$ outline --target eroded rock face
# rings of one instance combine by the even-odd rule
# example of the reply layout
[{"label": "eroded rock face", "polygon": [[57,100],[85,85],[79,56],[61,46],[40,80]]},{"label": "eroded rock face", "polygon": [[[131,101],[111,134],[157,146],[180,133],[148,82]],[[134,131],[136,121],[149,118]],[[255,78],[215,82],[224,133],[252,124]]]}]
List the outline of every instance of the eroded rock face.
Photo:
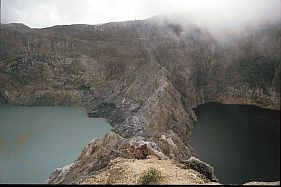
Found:
[{"label": "eroded rock face", "polygon": [[[80,156],[76,159],[74,163],[63,167],[64,168],[57,168],[46,182],[46,183],[57,184],[65,183],[70,184],[92,184],[98,181],[101,184],[106,184],[109,180],[111,184],[123,183],[127,179],[129,183],[136,183],[134,176],[130,176],[134,171],[139,173],[144,169],[149,167],[144,163],[153,163],[164,172],[171,173],[170,169],[176,169],[185,175],[191,177],[185,179],[185,183],[199,184],[211,182],[217,182],[213,168],[207,164],[193,157],[192,157],[182,165],[170,159],[162,153],[162,150],[154,143],[150,141],[144,141],[142,137],[135,137],[131,139],[125,139],[118,135],[112,132],[108,132],[101,140],[96,139],[89,143],[83,150]],[[143,163],[141,170],[136,169],[133,163],[131,166],[131,162],[138,162]],[[114,163],[117,159],[120,165],[118,171],[113,168],[112,163]],[[119,174],[125,170],[130,170],[131,167],[133,170],[126,174]],[[111,178],[114,176],[107,176],[113,173],[117,179]],[[99,176],[105,174],[106,178]],[[176,181],[176,183],[184,183],[180,181]],[[174,181],[178,179],[169,178]],[[124,160],[119,161],[121,157]],[[167,182],[167,178],[163,182]],[[136,161],[138,160],[144,160],[142,161]],[[124,163],[128,161],[128,164]],[[169,168],[174,167],[176,168]]]},{"label": "eroded rock face", "polygon": [[[90,155],[96,155],[88,158],[86,154],[91,148],[86,146],[81,154],[84,159],[77,159],[78,163],[63,169],[71,172],[61,175],[61,170],[55,171],[48,183],[70,183],[85,175],[105,166],[109,160],[117,156],[145,158],[148,150],[155,149],[154,153],[160,157],[166,157],[179,161],[184,161],[192,155],[189,141],[196,115],[192,109],[199,104],[210,102],[214,102],[257,105],[262,107],[280,110],[280,28],[275,25],[266,25],[258,29],[233,38],[231,42],[219,43],[205,30],[199,28],[188,22],[183,24],[171,19],[159,17],[140,21],[134,21],[96,25],[80,25],[58,26],[42,29],[32,29],[22,25],[2,25],[2,48],[0,52],[0,101],[4,98],[11,104],[24,105],[73,105],[86,107],[90,117],[104,117],[114,127],[113,131],[120,136],[106,136],[105,139],[90,143],[94,148]],[[108,151],[102,146],[98,146],[97,142],[106,144]],[[132,144],[141,146],[137,148],[130,148],[130,139]],[[128,152],[123,150],[123,146],[132,149]]]},{"label": "eroded rock face", "polygon": [[161,149],[153,142],[149,141],[145,141],[142,137],[135,137],[131,139],[125,139],[118,135],[113,132],[108,132],[103,139],[95,139],[85,146],[80,155],[73,164],[66,166],[62,168],[57,168],[46,182],[47,183],[53,183],[57,184],[62,183],[75,183],[97,173],[109,164],[110,160],[114,159],[118,157],[128,158],[135,159],[146,159],[148,155],[153,155],[160,159],[167,159],[168,157],[163,154]]},{"label": "eroded rock face", "polygon": [[206,177],[208,179],[213,182],[218,182],[218,180],[214,174],[214,168],[212,167],[208,164],[194,157],[190,157],[186,162],[183,162],[187,167],[192,169],[200,173]]}]

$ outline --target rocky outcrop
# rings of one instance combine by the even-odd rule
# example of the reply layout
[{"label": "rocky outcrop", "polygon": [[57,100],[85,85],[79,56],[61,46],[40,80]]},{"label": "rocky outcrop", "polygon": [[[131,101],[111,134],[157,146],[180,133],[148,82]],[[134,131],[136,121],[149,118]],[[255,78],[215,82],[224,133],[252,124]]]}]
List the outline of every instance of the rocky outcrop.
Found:
[{"label": "rocky outcrop", "polygon": [[[262,107],[280,110],[280,28],[275,25],[267,25],[235,37],[224,43],[216,41],[207,30],[201,29],[189,21],[183,22],[167,18],[156,17],[141,21],[134,21],[96,25],[80,25],[58,26],[41,29],[32,29],[22,25],[2,25],[2,36],[0,56],[0,84],[1,94],[9,103],[19,105],[72,105],[85,107],[90,117],[105,117],[114,128],[113,132],[119,135],[110,135],[101,140],[96,140],[88,145],[80,155],[86,159],[77,159],[77,163],[54,172],[48,182],[53,183],[71,183],[106,166],[110,160],[119,157],[144,159],[151,150],[159,157],[173,159],[177,161],[185,161],[192,156],[192,150],[189,145],[189,141],[192,130],[192,126],[196,118],[193,108],[200,104],[208,102],[214,102],[257,105]],[[139,146],[130,147],[131,142]]]},{"label": "rocky outcrop", "polygon": [[192,169],[200,173],[208,179],[213,182],[218,182],[218,180],[214,174],[214,168],[213,168],[208,164],[194,157],[191,157],[185,162],[184,163],[187,167]]},{"label": "rocky outcrop", "polygon": [[163,154],[161,149],[153,142],[149,141],[145,141],[142,137],[136,137],[129,139],[125,139],[118,135],[112,132],[108,132],[103,139],[95,139],[90,142],[82,151],[81,155],[77,158],[73,164],[66,166],[62,168],[57,168],[46,182],[47,183],[57,183],[55,184],[64,183],[75,183],[97,173],[109,164],[110,160],[120,157],[131,159],[147,159],[148,155],[152,155],[160,159],[164,160],[169,158]]},{"label": "rocky outcrop", "polygon": [[206,185],[214,183],[206,178],[201,174],[194,170],[187,168],[183,165],[181,165],[176,162],[172,160],[160,160],[153,156],[149,156],[146,160],[131,159],[127,159],[119,157],[111,160],[107,166],[94,175],[89,176],[76,182],[75,184],[140,184],[138,180],[142,173],[144,171],[150,168],[154,168],[161,172],[162,177],[158,184],[185,184],[189,185],[194,184],[202,184]]}]

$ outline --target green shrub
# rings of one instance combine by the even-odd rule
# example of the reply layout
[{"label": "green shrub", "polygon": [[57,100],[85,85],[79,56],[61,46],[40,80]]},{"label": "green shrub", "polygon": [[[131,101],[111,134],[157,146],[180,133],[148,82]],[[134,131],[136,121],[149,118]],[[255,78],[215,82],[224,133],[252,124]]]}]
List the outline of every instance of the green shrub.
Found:
[{"label": "green shrub", "polygon": [[138,181],[139,184],[155,184],[159,182],[163,177],[160,171],[154,168],[149,168],[149,169],[144,171],[139,178]]}]

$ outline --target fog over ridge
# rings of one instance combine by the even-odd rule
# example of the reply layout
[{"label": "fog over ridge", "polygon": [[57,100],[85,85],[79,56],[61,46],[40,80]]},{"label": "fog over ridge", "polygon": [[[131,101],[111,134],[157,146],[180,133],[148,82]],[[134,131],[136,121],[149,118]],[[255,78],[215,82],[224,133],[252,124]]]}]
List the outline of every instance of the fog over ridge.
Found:
[{"label": "fog over ridge", "polygon": [[152,0],[79,0],[25,0],[2,0],[2,22],[5,23],[18,22],[23,23],[31,27],[39,28],[51,26],[55,25],[83,23],[88,24],[92,24],[139,19],[144,19],[155,15],[162,14],[182,13],[191,15],[201,21],[208,21],[213,23],[222,22],[235,26],[248,22],[257,22],[267,20],[280,20],[280,0]]}]

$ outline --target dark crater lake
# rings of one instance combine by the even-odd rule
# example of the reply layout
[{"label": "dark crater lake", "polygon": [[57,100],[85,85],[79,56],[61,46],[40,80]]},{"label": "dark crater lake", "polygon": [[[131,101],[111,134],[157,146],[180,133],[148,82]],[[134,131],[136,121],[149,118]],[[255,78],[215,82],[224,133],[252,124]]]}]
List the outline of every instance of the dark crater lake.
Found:
[{"label": "dark crater lake", "polygon": [[13,106],[5,104],[0,104],[0,183],[44,183],[45,181],[56,168],[73,163],[80,154],[85,145],[95,138],[103,137],[105,133],[111,130],[111,126],[103,118],[88,118],[85,111],[81,108],[77,107],[47,106],[36,106],[32,107],[18,106]]},{"label": "dark crater lake", "polygon": [[193,129],[191,140],[191,144],[197,153],[197,157],[213,166],[215,170],[215,174],[221,183],[226,184],[241,184],[252,181],[276,181],[280,180],[280,111],[269,110],[253,106],[231,105],[226,105],[215,103],[206,103],[208,104],[199,105],[195,110],[198,120]]}]

